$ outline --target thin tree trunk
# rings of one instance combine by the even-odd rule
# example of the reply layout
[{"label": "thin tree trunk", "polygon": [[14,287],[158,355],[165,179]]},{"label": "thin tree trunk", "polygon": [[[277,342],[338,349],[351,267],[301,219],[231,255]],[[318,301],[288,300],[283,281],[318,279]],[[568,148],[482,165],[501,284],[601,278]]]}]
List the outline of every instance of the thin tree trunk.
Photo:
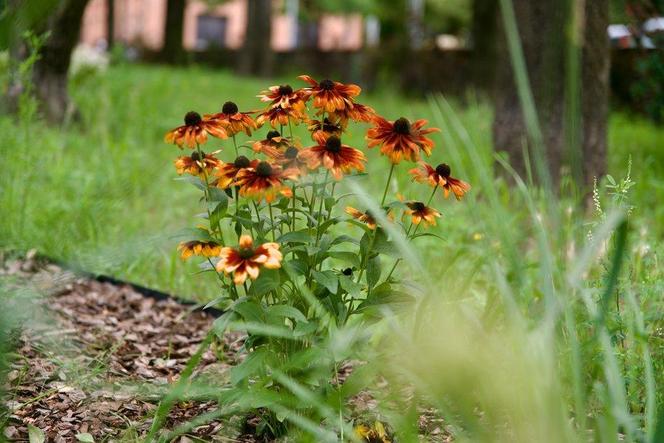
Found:
[{"label": "thin tree trunk", "polygon": [[472,80],[474,87],[492,94],[494,91],[497,57],[497,46],[496,39],[499,17],[499,9],[497,0],[473,0],[471,29],[472,51],[471,67],[472,71]]},{"label": "thin tree trunk", "polygon": [[239,55],[238,66],[239,73],[253,75],[267,76],[271,75],[273,66],[273,53],[271,47],[271,32],[272,0],[247,0],[247,21],[243,47]]},{"label": "thin tree trunk", "polygon": [[167,63],[174,64],[182,64],[185,60],[185,55],[183,46],[184,16],[186,5],[186,0],[167,0],[167,10],[166,19],[164,25],[164,42],[160,56],[161,60]]},{"label": "thin tree trunk", "polygon": [[114,33],[115,29],[115,0],[107,0],[107,18],[106,22],[107,28],[107,48],[109,51],[113,48],[114,44],[115,37]]},{"label": "thin tree trunk", "polygon": [[607,135],[607,126],[609,106],[609,88],[610,48],[606,30],[609,23],[609,5],[607,0],[586,0],[585,23],[582,70],[582,89],[583,99],[581,108],[583,123],[583,160],[582,164],[584,181],[586,186],[591,186],[594,177],[599,178],[606,173]]},{"label": "thin tree trunk", "polygon": [[[566,13],[558,0],[514,0],[513,4],[531,86],[541,126],[546,152],[546,160],[554,185],[559,182],[565,143],[563,122],[564,100],[565,33]],[[533,159],[533,151],[527,141],[524,119],[520,104],[506,40],[502,21],[499,25],[498,57],[495,116],[493,130],[495,150],[507,153],[512,166],[523,177],[528,176],[527,158]]]},{"label": "thin tree trunk", "polygon": [[68,72],[73,50],[78,42],[82,19],[88,0],[67,0],[62,2],[55,12],[48,21],[47,29],[51,34],[42,49],[40,58],[34,66],[33,77],[36,97],[40,102],[42,111],[47,120],[52,123],[62,123],[68,115],[73,114],[73,108],[70,103],[68,92]]}]

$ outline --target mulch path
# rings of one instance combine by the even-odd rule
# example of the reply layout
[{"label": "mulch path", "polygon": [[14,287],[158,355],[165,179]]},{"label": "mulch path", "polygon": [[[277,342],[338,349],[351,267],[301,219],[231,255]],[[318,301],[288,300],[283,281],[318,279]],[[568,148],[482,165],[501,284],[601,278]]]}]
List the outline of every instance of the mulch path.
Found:
[{"label": "mulch path", "polygon": [[[21,324],[17,353],[21,357],[13,359],[8,376],[5,437],[13,441],[28,441],[28,424],[43,430],[48,442],[76,442],[78,434],[90,433],[97,441],[133,440],[147,434],[160,393],[174,382],[209,330],[214,318],[206,313],[196,311],[171,299],[161,300],[146,297],[128,286],[118,286],[75,275],[51,264],[40,263],[31,253],[26,260],[0,260],[0,283],[4,282],[5,290],[16,291],[14,298],[30,305],[31,313]],[[213,374],[223,380],[229,367],[237,362],[242,342],[240,335],[228,335],[222,345],[206,352],[196,372]],[[215,403],[187,402],[174,407],[166,427],[171,428],[215,408]],[[213,422],[194,429],[183,441],[196,437],[209,441],[252,441],[241,437],[230,439],[220,436],[227,423]],[[224,354],[223,364],[217,356],[220,352]]]},{"label": "mulch path", "polygon": [[[29,427],[36,427],[44,433],[46,442],[77,442],[83,435],[90,434],[96,442],[139,442],[148,432],[160,398],[175,381],[210,329],[215,318],[208,313],[197,311],[172,299],[159,300],[145,296],[128,285],[116,285],[81,276],[39,259],[31,252],[26,257],[6,259],[0,251],[0,296],[13,312],[24,312],[24,318],[16,319],[16,351],[7,375],[5,403],[0,402],[0,433],[4,424],[4,437],[12,441],[29,441]],[[231,333],[204,353],[194,375],[221,385],[229,381],[229,369],[243,358],[241,334]],[[197,427],[177,441],[181,443],[196,441],[257,442],[256,436],[242,432],[246,417],[235,417],[222,421],[216,421]],[[215,402],[187,401],[174,406],[164,427],[170,430],[216,408]],[[449,443],[452,439],[446,426],[433,410],[422,410],[419,426],[424,441]],[[373,411],[377,402],[367,390],[350,400],[353,411]],[[341,369],[339,376],[343,380],[353,368],[350,362]]]}]

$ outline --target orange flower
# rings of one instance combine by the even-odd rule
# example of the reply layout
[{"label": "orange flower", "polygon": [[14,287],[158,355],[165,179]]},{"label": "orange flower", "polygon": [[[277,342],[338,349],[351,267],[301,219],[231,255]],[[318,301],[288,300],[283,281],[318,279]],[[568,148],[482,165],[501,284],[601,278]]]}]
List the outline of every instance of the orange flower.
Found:
[{"label": "orange flower", "polygon": [[352,106],[340,111],[331,114],[332,119],[340,121],[341,126],[345,127],[350,119],[357,122],[372,122],[376,117],[376,113],[371,107],[357,103],[354,103]]},{"label": "orange flower", "polygon": [[236,249],[229,247],[222,247],[219,256],[220,258],[215,267],[218,272],[223,272],[227,275],[234,273],[233,280],[236,285],[243,284],[246,280],[248,275],[254,281],[259,275],[260,267],[264,267],[268,269],[276,269],[281,268],[282,254],[279,250],[279,244],[270,242],[254,248],[252,238],[248,235],[241,235],[239,242],[239,247]]},{"label": "orange flower", "polygon": [[234,102],[228,101],[222,105],[222,112],[203,116],[206,118],[217,121],[226,129],[230,136],[232,136],[241,132],[245,132],[249,136],[251,135],[251,131],[257,129],[257,124],[249,115],[258,111],[244,112],[240,112],[237,106]]},{"label": "orange flower", "polygon": [[429,156],[434,145],[433,141],[424,135],[438,131],[438,128],[432,128],[422,129],[427,122],[426,120],[418,120],[411,124],[408,120],[402,117],[392,122],[380,117],[374,118],[374,127],[367,132],[368,147],[373,147],[381,144],[381,153],[389,157],[392,163],[397,164],[403,159],[411,161],[415,161],[419,160],[421,149]]},{"label": "orange flower", "polygon": [[312,86],[304,89],[304,93],[313,98],[313,106],[321,111],[332,113],[338,111],[342,111],[353,106],[354,97],[358,96],[362,90],[359,86],[352,84],[344,84],[326,79],[318,82],[308,75],[302,75],[298,77]]},{"label": "orange flower", "polygon": [[364,171],[365,155],[360,151],[347,145],[343,145],[338,137],[333,135],[328,137],[324,144],[320,144],[303,150],[299,154],[302,160],[306,162],[309,169],[316,169],[321,165],[332,172],[333,177],[338,181],[343,177],[343,173],[349,173],[353,168],[359,172]]},{"label": "orange flower", "polygon": [[270,86],[267,91],[262,91],[258,97],[264,102],[270,102],[270,107],[280,106],[284,109],[294,108],[303,111],[305,106],[306,96],[302,90],[295,90],[289,85],[281,85],[279,86]]},{"label": "orange flower", "polygon": [[408,171],[413,177],[413,179],[419,182],[423,182],[427,181],[432,187],[438,186],[443,189],[445,198],[448,198],[450,191],[454,194],[457,200],[461,199],[465,193],[469,191],[471,187],[468,183],[450,176],[451,172],[450,166],[444,163],[439,164],[435,169],[430,165],[424,162],[419,162],[419,166]]},{"label": "orange flower", "polygon": [[236,185],[240,187],[239,191],[240,195],[253,198],[259,201],[263,199],[268,203],[273,202],[278,193],[286,197],[292,197],[292,190],[282,182],[288,179],[293,180],[297,178],[297,171],[293,170],[285,170],[280,166],[271,164],[265,161],[262,161],[254,166],[239,171],[236,177]]},{"label": "orange flower", "polygon": [[220,245],[213,241],[189,241],[180,243],[177,249],[181,252],[181,258],[186,259],[192,256],[192,255],[208,257],[215,257],[219,255],[221,251]]},{"label": "orange flower", "polygon": [[228,134],[222,125],[217,121],[206,118],[202,118],[197,112],[191,111],[185,115],[184,119],[185,125],[177,127],[167,132],[164,139],[165,143],[175,144],[182,149],[183,144],[192,149],[198,145],[203,144],[207,141],[208,134],[221,139],[228,138]]},{"label": "orange flower", "polygon": [[300,110],[294,107],[288,108],[284,108],[278,105],[269,108],[257,116],[256,122],[260,127],[267,121],[269,121],[272,127],[276,128],[278,125],[283,126],[288,125],[289,121],[295,125],[306,118],[305,114]]},{"label": "orange flower", "polygon": [[288,138],[281,136],[279,132],[274,130],[268,132],[265,140],[256,141],[253,145],[253,152],[262,153],[273,159],[277,157],[287,149],[291,144]]},{"label": "orange flower", "polygon": [[375,218],[368,212],[363,212],[357,209],[350,206],[345,207],[345,212],[355,219],[361,222],[366,224],[371,230],[376,230],[377,224]]},{"label": "orange flower", "polygon": [[246,168],[254,167],[260,161],[256,160],[250,161],[247,157],[241,155],[236,158],[234,162],[225,163],[217,167],[216,175],[217,179],[213,182],[213,185],[223,189],[226,189],[233,184],[239,172]]},{"label": "orange flower", "polygon": [[342,133],[342,128],[340,124],[332,121],[327,117],[321,120],[310,120],[309,123],[308,129],[311,133],[312,139],[319,144],[324,144],[327,139],[330,135],[334,135],[340,137]]},{"label": "orange flower", "polygon": [[436,225],[436,218],[441,216],[440,212],[433,208],[426,206],[423,202],[415,201],[407,202],[406,204],[408,208],[405,212],[412,217],[411,219],[413,224],[418,225],[422,221],[429,225],[434,226]]},{"label": "orange flower", "polygon": [[214,156],[218,151],[208,154],[202,153],[202,158],[198,151],[194,151],[190,156],[180,156],[174,161],[177,172],[179,176],[185,173],[204,178],[206,172],[209,176],[213,169],[220,166],[223,163]]},{"label": "orange flower", "polygon": [[301,158],[300,153],[301,151],[295,146],[289,146],[283,153],[279,153],[274,159],[276,163],[286,170],[298,171],[296,173],[300,176],[306,175],[308,171],[308,167],[306,161]]}]

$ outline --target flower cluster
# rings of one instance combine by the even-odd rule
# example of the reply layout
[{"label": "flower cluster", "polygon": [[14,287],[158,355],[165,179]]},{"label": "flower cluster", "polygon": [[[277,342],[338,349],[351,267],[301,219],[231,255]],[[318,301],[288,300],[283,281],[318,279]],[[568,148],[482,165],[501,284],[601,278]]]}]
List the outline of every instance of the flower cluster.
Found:
[{"label": "flower cluster", "polygon": [[[409,120],[403,116],[390,121],[379,115],[370,107],[356,102],[361,90],[359,86],[326,79],[319,81],[307,75],[301,75],[306,86],[296,89],[289,85],[271,86],[257,96],[265,106],[262,110],[242,112],[234,102],[224,102],[220,112],[201,115],[193,111],[186,113],[183,125],[167,131],[165,142],[194,150],[190,155],[180,156],[174,161],[178,175],[188,174],[198,179],[197,186],[203,190],[209,225],[203,237],[179,244],[182,258],[202,256],[218,274],[232,299],[240,296],[236,285],[246,285],[247,279],[256,280],[262,269],[280,269],[284,255],[281,248],[292,253],[293,266],[303,270],[305,283],[313,289],[321,285],[315,277],[332,270],[322,262],[334,256],[328,250],[311,255],[305,253],[309,242],[312,250],[319,250],[327,229],[340,220],[332,214],[337,201],[334,195],[336,183],[346,176],[366,172],[367,158],[363,151],[342,141],[350,122],[371,124],[366,133],[367,148],[379,147],[380,153],[388,159],[390,170],[381,205],[388,220],[394,221],[394,212],[400,208],[404,217],[409,217],[408,227],[402,222],[407,236],[413,236],[421,225],[435,225],[441,213],[430,205],[438,189],[446,199],[451,192],[459,200],[471,188],[468,184],[452,176],[451,167],[444,163],[433,167],[421,159],[432,154],[434,143],[430,136],[439,129],[427,127],[427,120]],[[418,163],[409,171],[414,181],[429,184],[434,190],[427,201],[398,199],[386,204],[388,186],[396,166],[405,161]],[[369,248],[373,248],[379,227],[378,218],[369,211],[347,206],[344,212],[354,221],[367,229]],[[226,147],[206,153],[201,149],[210,136],[223,140],[232,139],[234,156],[228,158]],[[361,260],[340,274],[359,271],[358,283],[375,251],[360,251]],[[238,145],[237,135],[244,134],[249,137],[265,125],[270,125],[264,136]],[[307,147],[292,131],[299,126],[305,126],[312,141]],[[225,238],[231,234],[221,226],[234,227],[238,246],[229,245]],[[306,238],[304,249],[300,243],[278,240],[292,238]],[[372,282],[367,281],[365,290],[370,294]],[[261,243],[254,247],[254,238]],[[263,215],[267,209],[269,218]]]}]

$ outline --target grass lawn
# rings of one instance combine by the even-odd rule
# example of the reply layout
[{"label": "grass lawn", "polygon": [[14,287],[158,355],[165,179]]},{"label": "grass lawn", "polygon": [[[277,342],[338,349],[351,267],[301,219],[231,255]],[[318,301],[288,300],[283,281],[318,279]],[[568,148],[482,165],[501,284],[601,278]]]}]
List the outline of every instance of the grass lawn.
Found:
[{"label": "grass lawn", "polygon": [[[403,116],[412,119],[424,118],[443,130],[432,137],[437,144],[430,163],[448,162],[456,175],[474,186],[464,201],[437,200],[432,204],[444,214],[440,222],[431,232],[437,235],[416,239],[423,263],[405,263],[400,272],[414,271],[424,266],[435,281],[433,287],[440,291],[441,312],[454,322],[446,304],[453,300],[480,313],[484,329],[491,331],[512,306],[500,299],[508,293],[536,336],[538,325],[547,326],[548,313],[561,316],[551,299],[579,318],[569,318],[555,350],[540,355],[560,357],[561,396],[571,405],[573,378],[587,390],[573,393],[588,403],[574,406],[594,414],[606,404],[620,405],[652,427],[655,404],[663,404],[662,393],[643,379],[653,377],[659,387],[663,385],[664,275],[657,257],[664,243],[664,211],[658,203],[664,200],[664,129],[623,113],[611,115],[609,135],[609,178],[602,179],[598,188],[603,214],[572,207],[564,185],[559,206],[528,192],[506,186],[503,179],[495,175],[491,147],[491,109],[481,102],[469,99],[465,105],[452,104],[450,109],[440,97],[405,98],[383,90],[359,98],[390,120]],[[176,251],[178,231],[195,223],[194,217],[201,209],[199,194],[188,184],[177,182],[172,160],[181,152],[163,142],[164,132],[180,123],[186,111],[216,112],[226,100],[235,100],[243,111],[262,107],[255,94],[272,84],[287,82],[299,87],[298,79],[281,79],[267,82],[201,68],[179,69],[127,65],[112,67],[108,72],[77,78],[71,89],[83,119],[64,130],[49,128],[37,121],[19,121],[0,116],[3,139],[0,157],[0,250],[25,250],[33,248],[46,255],[90,271],[107,274],[198,301],[211,300],[218,290],[212,276],[201,278],[193,261],[182,262]],[[605,185],[623,180],[630,164],[634,186],[618,200],[630,206],[628,245],[624,254],[627,270],[617,279],[609,317],[603,320],[612,341],[596,341],[594,317],[585,311],[580,293],[598,304],[609,298],[600,294],[611,277],[611,257],[601,251],[585,259],[582,253],[590,231],[610,216],[611,189]],[[370,175],[351,180],[379,201],[390,165],[374,150],[368,151]],[[603,370],[609,380],[615,350],[626,398],[605,400],[610,393],[598,389]],[[509,344],[497,343],[487,351],[496,353],[476,366],[482,379],[492,378],[492,369],[513,376],[500,365]],[[400,164],[395,175],[399,191],[411,198],[426,199],[431,189],[410,183],[407,164]],[[235,158],[231,142],[211,141],[205,150],[222,149],[222,160]],[[363,147],[364,132],[356,129],[343,143]],[[434,314],[433,331],[455,332]],[[578,333],[578,350],[567,343],[566,330]],[[452,343],[432,334],[432,349]],[[295,128],[305,146],[310,143],[304,127]],[[651,358],[654,375],[649,374],[643,361]],[[472,349],[470,342],[463,348],[478,355],[486,352]],[[343,183],[341,191],[352,192],[358,190]],[[359,229],[343,222],[337,229]],[[525,373],[519,358],[512,363]],[[432,380],[439,379],[433,364]],[[513,400],[510,389],[503,399]],[[267,127],[256,133],[262,139]],[[456,369],[463,375],[467,368],[460,366]]]},{"label": "grass lawn", "polygon": [[[266,86],[278,82],[239,78],[229,73],[197,68],[189,69],[137,66],[118,66],[103,74],[83,78],[72,87],[75,99],[82,112],[82,123],[65,130],[51,129],[39,123],[18,125],[7,117],[0,118],[0,130],[4,138],[0,158],[4,171],[0,176],[0,247],[18,249],[36,248],[42,253],[94,272],[105,273],[186,297],[204,300],[213,295],[215,287],[191,276],[197,269],[180,261],[175,251],[177,230],[190,225],[199,207],[195,190],[173,180],[176,176],[172,163],[180,151],[162,142],[163,134],[181,121],[183,114],[189,110],[215,113],[225,100],[235,100],[243,110],[260,108],[262,104],[254,96]],[[655,204],[664,198],[663,129],[622,114],[613,114],[610,126],[610,172],[617,177],[623,176],[631,155],[633,164],[635,214],[651,234],[653,243],[661,240],[664,211]],[[428,118],[433,126],[442,126],[426,99],[414,100],[381,91],[364,97],[364,101],[388,117]],[[484,164],[490,163],[491,112],[487,106],[476,103],[456,109],[456,114],[468,131]],[[454,202],[440,204],[445,218],[437,230],[458,247],[472,244],[480,227],[467,217],[457,217],[464,209]],[[445,134],[434,134],[437,144],[432,161],[445,160],[473,185],[479,182],[467,159],[467,152],[459,148],[461,163],[457,166],[446,150]],[[373,170],[384,168],[387,174],[387,163],[374,152],[369,152],[369,167]],[[229,160],[233,157],[231,144],[214,141],[207,146],[225,149],[223,158]],[[409,181],[405,163],[397,171],[397,179],[405,185]],[[371,193],[380,194],[383,183],[363,183]],[[352,133],[348,144],[362,144],[364,133]],[[483,190],[476,185],[474,194],[481,197]],[[304,145],[310,142],[300,127]],[[437,248],[425,248],[435,257]],[[509,204],[510,195],[504,194],[505,202]]]}]

